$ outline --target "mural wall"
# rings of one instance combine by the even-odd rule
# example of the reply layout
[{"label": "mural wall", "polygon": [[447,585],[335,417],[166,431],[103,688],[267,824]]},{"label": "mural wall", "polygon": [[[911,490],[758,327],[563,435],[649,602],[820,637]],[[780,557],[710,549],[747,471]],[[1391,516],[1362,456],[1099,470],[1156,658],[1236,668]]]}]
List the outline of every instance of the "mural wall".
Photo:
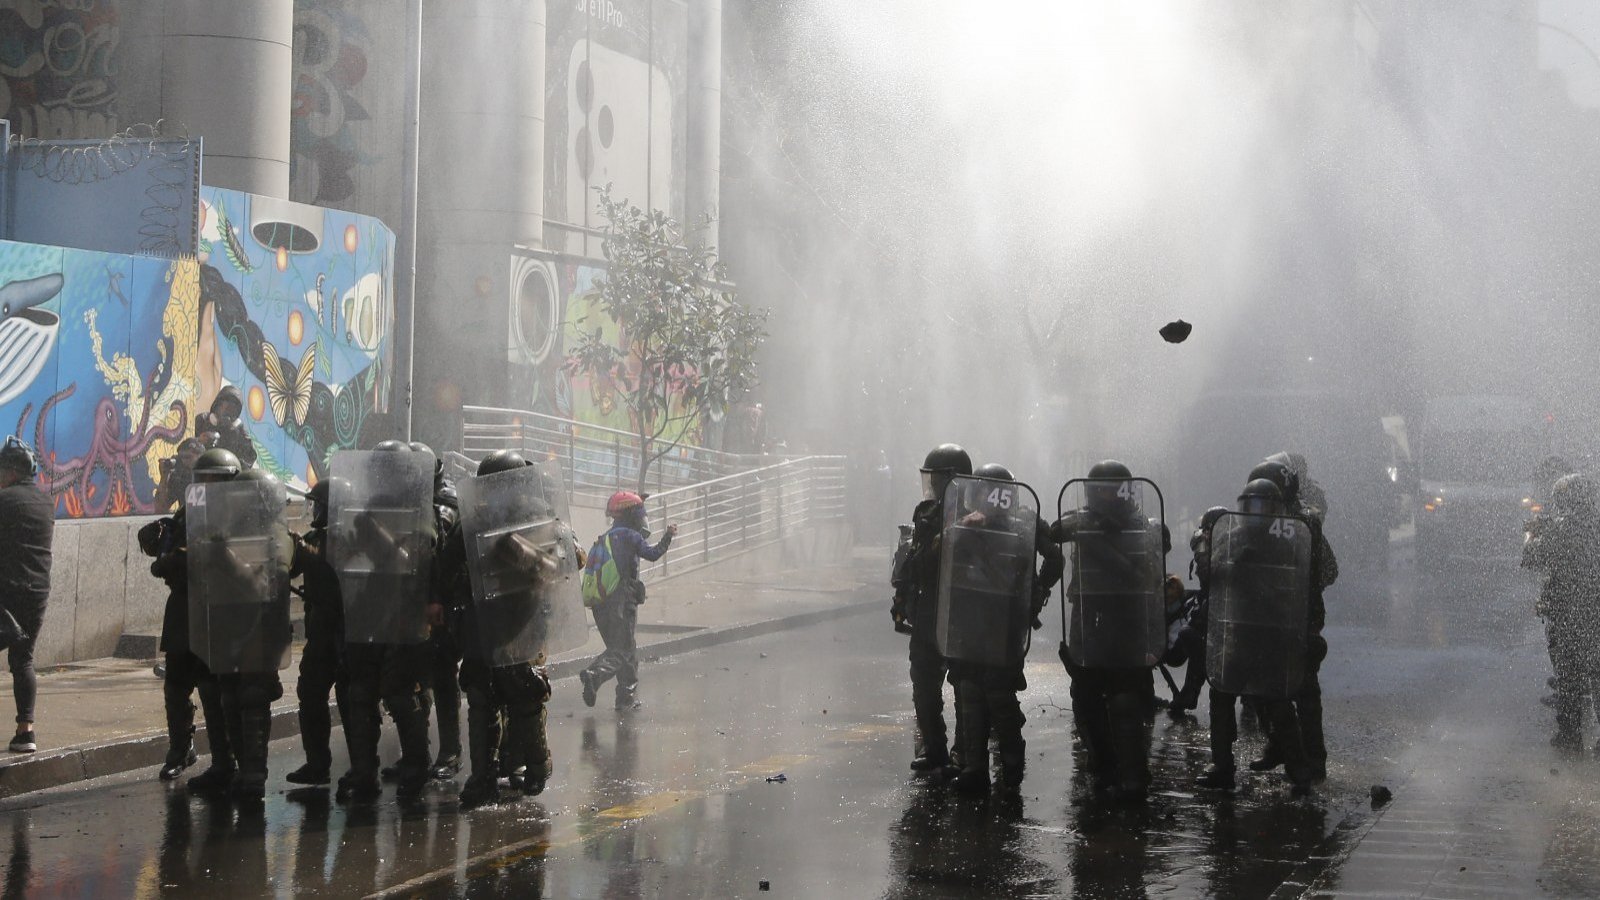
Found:
[{"label": "mural wall", "polygon": [[393,0],[296,0],[294,12],[294,62],[291,117],[291,198],[302,202],[359,211],[392,222],[401,221],[400,184],[405,116],[407,20]]},{"label": "mural wall", "polygon": [[206,187],[202,192],[200,254],[171,260],[0,241],[0,426],[34,444],[42,459],[41,482],[55,498],[59,517],[92,517],[152,513],[161,465],[225,386],[235,386],[246,398],[243,420],[262,465],[302,489],[324,475],[328,454],[386,431],[393,235],[376,219]]}]

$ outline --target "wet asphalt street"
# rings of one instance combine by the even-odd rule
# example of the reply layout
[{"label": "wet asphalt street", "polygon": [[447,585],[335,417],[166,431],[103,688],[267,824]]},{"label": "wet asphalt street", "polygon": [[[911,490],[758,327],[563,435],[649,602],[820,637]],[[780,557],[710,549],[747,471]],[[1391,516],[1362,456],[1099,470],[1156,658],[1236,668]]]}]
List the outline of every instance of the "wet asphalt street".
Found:
[{"label": "wet asphalt street", "polygon": [[[557,681],[549,728],[557,772],[544,796],[461,814],[453,785],[436,785],[420,807],[401,809],[389,791],[377,805],[342,807],[322,789],[291,791],[280,777],[301,761],[297,742],[275,742],[267,804],[254,813],[186,795],[144,771],[14,799],[0,806],[0,857],[4,896],[351,896],[391,890],[402,896],[694,897],[1257,896],[1301,892],[1370,825],[1369,785],[1396,780],[1401,758],[1437,713],[1441,699],[1495,666],[1507,644],[1526,645],[1533,619],[1493,588],[1472,604],[1517,610],[1464,635],[1428,619],[1427,604],[1374,594],[1358,604],[1371,621],[1360,625],[1336,609],[1327,633],[1332,651],[1324,672],[1331,777],[1309,800],[1292,800],[1278,778],[1246,774],[1233,797],[1197,794],[1191,783],[1207,759],[1205,719],[1154,720],[1155,794],[1143,809],[1095,808],[1075,767],[1065,681],[1052,628],[1038,634],[1027,672],[1028,772],[1020,801],[960,799],[908,777],[912,743],[904,643],[884,616],[860,616],[650,662],[643,668],[643,709],[583,708],[575,679]],[[1252,758],[1260,737],[1247,730],[1241,760]]]}]

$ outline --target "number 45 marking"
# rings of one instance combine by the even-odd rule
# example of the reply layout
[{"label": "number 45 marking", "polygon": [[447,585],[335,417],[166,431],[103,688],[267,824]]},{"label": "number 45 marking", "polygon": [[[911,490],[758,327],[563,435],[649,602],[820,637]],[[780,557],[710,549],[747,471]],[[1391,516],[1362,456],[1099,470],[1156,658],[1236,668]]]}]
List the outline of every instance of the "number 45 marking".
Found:
[{"label": "number 45 marking", "polygon": [[996,488],[991,491],[987,498],[987,503],[991,506],[1003,509],[1010,509],[1013,501],[1012,490]]},{"label": "number 45 marking", "polygon": [[1281,519],[1275,519],[1269,528],[1269,534],[1283,539],[1290,540],[1294,539],[1295,535],[1295,527],[1293,521]]}]

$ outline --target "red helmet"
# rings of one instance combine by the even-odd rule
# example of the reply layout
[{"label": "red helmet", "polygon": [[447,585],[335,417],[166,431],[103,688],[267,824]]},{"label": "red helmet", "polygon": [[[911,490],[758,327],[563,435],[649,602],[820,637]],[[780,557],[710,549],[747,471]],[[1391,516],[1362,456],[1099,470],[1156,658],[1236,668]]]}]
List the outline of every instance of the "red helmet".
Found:
[{"label": "red helmet", "polygon": [[621,517],[631,509],[643,505],[645,499],[636,493],[627,491],[618,491],[610,497],[606,506],[606,514],[609,518],[616,519]]}]

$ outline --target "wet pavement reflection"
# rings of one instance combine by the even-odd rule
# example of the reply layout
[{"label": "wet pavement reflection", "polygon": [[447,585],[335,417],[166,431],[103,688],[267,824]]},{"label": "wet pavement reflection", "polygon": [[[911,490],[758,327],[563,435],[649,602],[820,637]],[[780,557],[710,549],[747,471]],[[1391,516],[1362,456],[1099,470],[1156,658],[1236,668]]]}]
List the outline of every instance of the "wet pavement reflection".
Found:
[{"label": "wet pavement reflection", "polygon": [[[574,681],[558,681],[549,724],[557,773],[542,797],[462,814],[454,797],[460,785],[438,784],[417,804],[401,808],[389,792],[378,804],[343,806],[322,789],[289,789],[280,776],[300,761],[297,743],[275,743],[268,803],[254,812],[190,796],[142,772],[25,797],[0,805],[11,839],[4,870],[5,897],[398,895],[451,897],[868,896],[923,898],[990,896],[1265,896],[1285,885],[1307,885],[1324,874],[1372,818],[1367,788],[1397,778],[1398,762],[1466,672],[1485,671],[1497,654],[1491,642],[1339,620],[1335,614],[1325,683],[1331,778],[1309,800],[1293,801],[1278,777],[1246,774],[1233,797],[1199,794],[1192,782],[1207,760],[1205,716],[1153,720],[1153,796],[1143,807],[1104,809],[1094,804],[1076,769],[1065,675],[1051,653],[1056,637],[1040,632],[1027,674],[1028,775],[1020,798],[969,800],[909,778],[910,724],[904,640],[870,617],[857,617],[651,662],[643,669],[644,708],[622,712],[582,707]],[[1596,886],[1591,862],[1600,832],[1595,806],[1568,808],[1547,847],[1549,885],[1585,892]],[[1238,753],[1247,760],[1260,748],[1260,736],[1247,731]]]}]

